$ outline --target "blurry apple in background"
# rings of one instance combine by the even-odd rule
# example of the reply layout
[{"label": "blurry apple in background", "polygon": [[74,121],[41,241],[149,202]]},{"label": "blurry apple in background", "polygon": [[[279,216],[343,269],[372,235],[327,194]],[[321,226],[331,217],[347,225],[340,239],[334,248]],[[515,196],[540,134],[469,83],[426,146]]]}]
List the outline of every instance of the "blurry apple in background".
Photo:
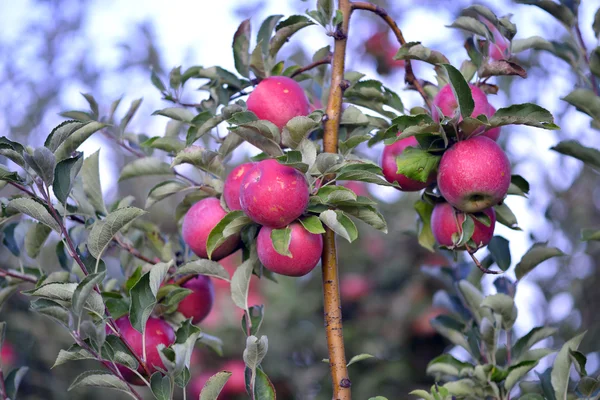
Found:
[{"label": "blurry apple in background", "polygon": [[372,285],[368,278],[362,275],[355,273],[350,273],[344,275],[341,280],[340,285],[340,293],[342,301],[354,302],[359,301],[370,293]]},{"label": "blurry apple in background", "polygon": [[441,315],[449,314],[446,309],[438,307],[430,307],[418,316],[412,321],[411,328],[412,333],[417,336],[434,336],[437,332],[431,324],[431,320]]}]

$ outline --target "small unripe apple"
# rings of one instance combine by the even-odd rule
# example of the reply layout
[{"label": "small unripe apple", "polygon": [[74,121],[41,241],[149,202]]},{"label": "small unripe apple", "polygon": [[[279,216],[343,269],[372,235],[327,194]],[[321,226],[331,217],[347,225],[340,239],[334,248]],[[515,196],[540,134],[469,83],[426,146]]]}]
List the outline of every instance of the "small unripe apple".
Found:
[{"label": "small unripe apple", "polygon": [[240,197],[240,189],[242,180],[248,171],[253,167],[255,163],[246,163],[240,165],[233,169],[224,182],[223,195],[226,203],[230,210],[241,210]]},{"label": "small unripe apple", "polygon": [[[207,258],[207,239],[211,231],[221,220],[227,213],[221,206],[219,200],[215,198],[207,198],[199,201],[190,208],[183,219],[182,231],[182,235],[185,242],[198,257]],[[240,241],[239,235],[230,237],[213,251],[211,259],[217,261],[227,256],[233,252],[238,248]]]},{"label": "small unripe apple", "polygon": [[340,293],[342,301],[347,301],[352,302],[359,301],[370,293],[372,285],[371,284],[367,277],[356,273],[352,273],[344,275],[340,282]]},{"label": "small unripe apple", "polygon": [[[175,333],[172,327],[165,321],[159,318],[150,317],[146,323],[145,332],[145,349],[146,357],[145,362],[151,374],[157,371],[157,368],[165,369],[157,348],[160,343],[168,347],[175,342]],[[115,323],[124,339],[139,358],[143,359],[144,350],[142,334],[133,328],[129,320],[129,316],[127,315],[116,320]],[[124,378],[130,383],[142,386],[143,382],[134,373],[124,366],[117,365]],[[108,334],[113,334],[112,330],[107,325],[106,329]],[[143,373],[143,369],[140,365],[138,372]]]},{"label": "small unripe apple", "polygon": [[437,179],[439,188],[442,195],[448,202],[461,211],[472,213],[486,209],[500,203],[506,195],[511,181],[511,167],[507,156],[497,143],[483,135],[458,142],[444,153],[440,162]]},{"label": "small unripe apple", "polygon": [[290,257],[280,254],[274,249],[271,238],[272,229],[268,227],[261,228],[257,240],[257,250],[259,259],[264,266],[271,271],[280,274],[290,276],[302,276],[307,274],[318,264],[323,248],[322,236],[318,234],[313,234],[309,232],[298,222],[294,222],[289,227],[291,230],[291,239],[289,245]]},{"label": "small unripe apple", "polygon": [[262,225],[274,228],[281,228],[286,226],[296,219],[305,211],[309,200],[309,187],[305,177],[301,172],[291,167],[283,165],[272,159],[268,159],[259,162],[246,174],[242,182],[240,193],[240,201],[243,210],[252,220]]},{"label": "small unripe apple", "polygon": [[[497,141],[499,137],[501,131],[501,127],[495,127],[485,132],[483,135],[495,141]],[[494,115],[496,111],[495,107],[490,104],[488,110],[488,118]]]},{"label": "small unripe apple", "polygon": [[396,160],[399,155],[408,147],[420,147],[417,140],[414,136],[399,140],[392,144],[385,146],[382,154],[381,165],[384,176],[388,182],[392,183],[397,182],[400,186],[400,190],[405,191],[418,191],[424,189],[435,180],[435,174],[431,174],[427,182],[422,182],[409,178],[404,175],[397,172],[398,168]]},{"label": "small unripe apple", "polygon": [[214,302],[214,288],[210,277],[203,275],[198,275],[198,276],[189,280],[182,285],[182,287],[193,291],[183,299],[179,304],[177,310],[187,318],[192,318],[192,324],[198,324],[207,317],[211,310]]},{"label": "small unripe apple", "polygon": [[271,122],[281,129],[286,125],[288,121],[297,116],[305,116],[309,114],[309,103],[303,88],[294,80],[290,78],[282,76],[274,76],[265,79],[260,82],[251,93],[248,98],[247,103],[248,110],[254,112],[259,119],[266,120]]},{"label": "small unripe apple", "polygon": [[[438,113],[438,108],[440,109],[443,115],[451,118],[455,116],[455,113],[458,113],[458,102],[454,95],[451,85],[447,84],[442,88],[434,98],[432,108],[432,117],[434,121],[439,121],[442,116]],[[469,84],[474,102],[474,109],[470,117],[476,118],[479,115],[484,114],[488,115],[489,107],[489,103],[486,95],[480,88],[473,84]],[[462,120],[462,116],[458,119]]]},{"label": "small unripe apple", "polygon": [[[462,225],[466,218],[466,214],[455,209],[448,203],[438,203],[434,209],[431,218],[431,227],[435,240],[439,245],[452,248],[454,244],[453,239],[453,234],[459,239],[462,233]],[[494,208],[489,208],[482,211],[490,218],[490,226],[486,226],[481,222],[474,218],[474,230],[471,239],[476,245],[476,249],[480,248],[487,245],[493,237],[496,219]],[[456,250],[466,250],[465,245]]]}]

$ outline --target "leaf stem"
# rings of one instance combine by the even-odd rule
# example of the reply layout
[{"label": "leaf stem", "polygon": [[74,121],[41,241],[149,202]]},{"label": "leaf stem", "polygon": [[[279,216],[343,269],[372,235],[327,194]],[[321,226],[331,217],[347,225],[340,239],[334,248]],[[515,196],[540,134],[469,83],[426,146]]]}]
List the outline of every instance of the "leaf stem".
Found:
[{"label": "leaf stem", "polygon": [[[372,3],[360,1],[351,2],[352,11],[357,10],[362,10],[369,11],[376,14],[384,20],[393,32],[401,46],[405,45],[407,43],[402,32],[394,20],[387,12],[386,10]],[[420,82],[416,77],[412,68],[411,60],[405,60],[405,81],[408,85],[414,87],[419,92],[429,109],[431,109],[431,105],[430,100],[423,88],[422,84]]]},{"label": "leaf stem", "polygon": [[[346,363],[339,286],[339,279],[336,250],[335,233],[327,227],[323,235],[324,243],[322,258],[322,277],[324,297],[324,315],[329,357],[329,363],[333,389],[333,398],[337,400],[351,400],[351,380],[350,382]],[[338,146],[339,129],[344,91],[349,85],[344,81],[345,61],[349,23],[352,10],[350,0],[339,0],[338,7],[343,17],[342,22],[333,34],[335,40],[332,64],[332,76],[324,126],[324,132],[323,143],[325,152],[337,154]],[[331,180],[331,177],[325,177],[324,184]]]}]

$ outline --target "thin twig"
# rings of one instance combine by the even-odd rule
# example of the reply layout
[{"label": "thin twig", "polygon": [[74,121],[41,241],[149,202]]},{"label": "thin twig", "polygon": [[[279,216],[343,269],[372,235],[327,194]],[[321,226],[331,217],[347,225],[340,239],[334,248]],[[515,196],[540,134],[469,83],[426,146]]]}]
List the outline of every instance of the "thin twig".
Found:
[{"label": "thin twig", "polygon": [[[587,47],[584,41],[581,30],[578,24],[575,27],[575,32],[580,44],[583,51],[584,59],[588,67],[588,71],[590,68],[590,61],[588,53]],[[590,77],[592,89],[597,96],[599,95],[598,84],[595,76],[590,70]]]},{"label": "thin twig", "polygon": [[480,262],[475,256],[474,253],[477,249],[472,249],[467,245],[465,244],[468,253],[476,265],[483,273],[488,274],[496,275],[501,274],[504,272],[502,271],[496,271],[490,270],[484,267],[483,266]]},{"label": "thin twig", "polygon": [[156,259],[151,259],[145,256],[138,250],[134,248],[129,244],[124,242],[117,236],[112,240],[117,244],[117,245],[128,252],[135,257],[150,264],[156,264],[161,261]]},{"label": "thin twig", "polygon": [[[327,227],[323,237],[322,270],[323,274],[322,278],[324,297],[324,316],[329,358],[329,363],[333,389],[333,399],[340,400],[351,400],[351,382],[349,378],[346,361],[339,287],[339,279],[335,238],[335,233]],[[342,23],[338,25],[332,36],[335,40],[332,64],[332,73],[324,129],[323,143],[325,152],[337,154],[338,148],[339,129],[344,91],[348,86],[348,82],[344,80],[345,60],[349,22],[352,13],[350,0],[339,0],[338,7],[343,16]],[[325,185],[332,178],[328,176],[324,180]]]},{"label": "thin twig", "polygon": [[38,198],[38,196],[34,193],[28,189],[26,187],[15,182],[9,181],[8,183],[18,189],[26,193],[32,197],[34,198]]},{"label": "thin twig", "polygon": [[331,53],[327,55],[327,56],[320,60],[318,60],[299,69],[290,75],[290,78],[293,78],[303,73],[319,66],[324,65],[331,64],[331,62],[333,58]]},{"label": "thin twig", "polygon": [[3,269],[0,269],[0,276],[5,277],[9,276],[24,281],[32,283],[37,283],[37,279],[29,275],[19,273]]},{"label": "thin twig", "polygon": [[[407,43],[402,32],[394,20],[387,12],[386,10],[376,5],[366,2],[358,1],[351,3],[352,10],[363,10],[372,12],[382,18],[392,30],[401,46],[405,45]],[[431,105],[430,100],[423,88],[420,82],[416,77],[412,68],[411,60],[405,60],[405,81],[409,86],[413,86],[419,93],[429,108],[431,109]]]}]

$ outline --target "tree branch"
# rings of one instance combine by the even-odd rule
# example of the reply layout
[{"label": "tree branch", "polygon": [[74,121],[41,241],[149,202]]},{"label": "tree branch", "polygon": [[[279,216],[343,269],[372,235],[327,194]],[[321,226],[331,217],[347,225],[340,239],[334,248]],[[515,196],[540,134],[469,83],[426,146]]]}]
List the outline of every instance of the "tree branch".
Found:
[{"label": "tree branch", "polygon": [[[393,32],[401,46],[405,45],[407,43],[400,29],[392,17],[390,17],[386,10],[374,4],[361,1],[352,2],[352,10],[362,10],[369,11],[376,14],[384,20]],[[423,88],[420,82],[416,77],[412,68],[411,60],[405,60],[405,81],[408,85],[414,87],[419,92],[429,109],[431,109],[431,105],[430,100]]]},{"label": "tree branch", "polygon": [[[322,256],[322,277],[324,297],[324,315],[329,357],[329,363],[333,389],[333,399],[340,400],[351,400],[351,380],[350,382],[346,363],[339,286],[339,280],[336,251],[335,233],[327,227],[323,236],[324,244]],[[329,96],[324,123],[324,135],[323,140],[325,152],[338,154],[338,138],[343,98],[343,93],[348,83],[344,81],[345,59],[349,21],[352,13],[350,0],[339,0],[338,7],[343,16],[343,20],[334,34],[335,41],[332,65],[332,75]],[[324,183],[328,182],[330,178],[325,176]]]},{"label": "tree branch", "polygon": [[32,276],[11,271],[3,269],[0,268],[0,276],[5,277],[11,277],[22,280],[23,281],[33,283],[37,283],[38,279],[37,279]]},{"label": "tree branch", "polygon": [[[575,27],[575,32],[582,49],[585,62],[589,70],[590,66],[590,61],[588,53],[587,47],[583,38],[579,25],[577,24]],[[598,96],[599,94],[597,81],[595,75],[590,71],[590,78],[593,92]]]},{"label": "tree branch", "polygon": [[301,68],[297,70],[289,76],[291,77],[289,78],[293,78],[305,72],[322,65],[330,64],[332,60],[332,54],[328,54],[327,56],[320,60],[316,61]]}]

